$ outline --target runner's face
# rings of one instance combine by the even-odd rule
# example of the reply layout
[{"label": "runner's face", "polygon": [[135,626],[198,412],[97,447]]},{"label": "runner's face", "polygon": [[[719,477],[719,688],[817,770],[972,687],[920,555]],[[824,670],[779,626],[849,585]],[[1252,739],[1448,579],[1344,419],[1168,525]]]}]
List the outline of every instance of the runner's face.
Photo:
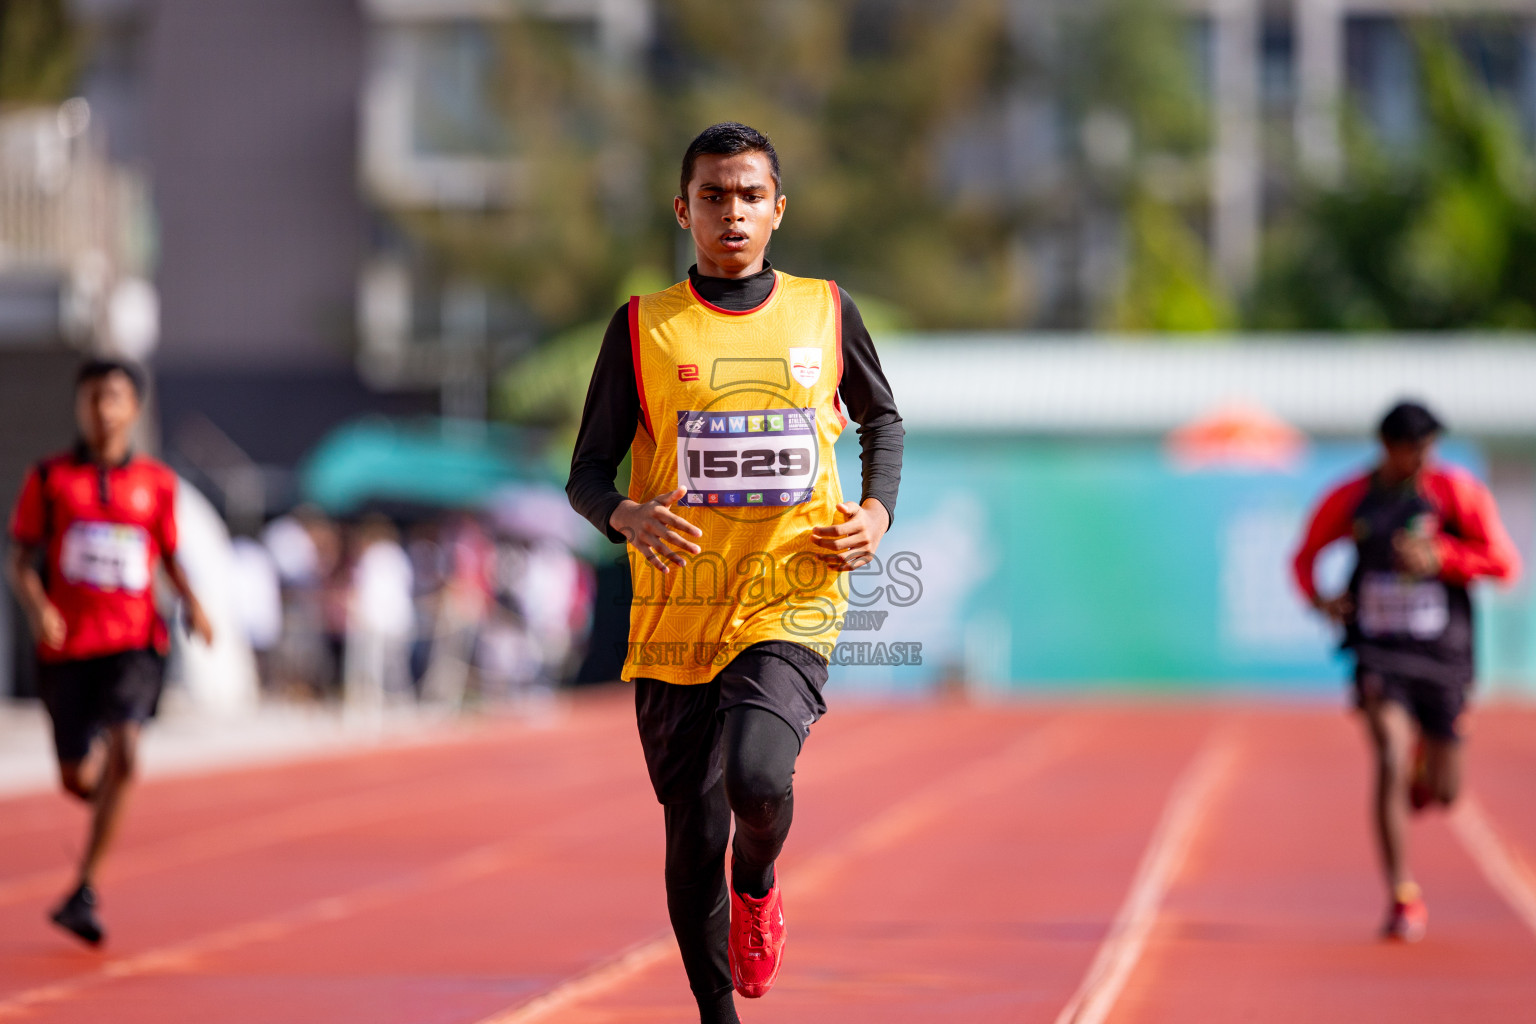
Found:
[{"label": "runner's face", "polygon": [[785,196],[777,195],[769,160],[763,152],[749,152],[729,156],[710,154],[697,157],[686,197],[675,197],[674,206],[678,224],[692,233],[700,274],[738,279],[761,271],[771,232],[779,226],[786,204]]},{"label": "runner's face", "polygon": [[1383,470],[1391,480],[1406,480],[1415,476],[1423,469],[1427,462],[1435,439],[1431,437],[1416,441],[1383,442],[1384,456]]},{"label": "runner's face", "polygon": [[140,411],[139,399],[130,379],[120,371],[82,383],[78,388],[76,407],[77,423],[82,437],[90,447],[99,454],[109,453],[115,457],[125,450]]}]

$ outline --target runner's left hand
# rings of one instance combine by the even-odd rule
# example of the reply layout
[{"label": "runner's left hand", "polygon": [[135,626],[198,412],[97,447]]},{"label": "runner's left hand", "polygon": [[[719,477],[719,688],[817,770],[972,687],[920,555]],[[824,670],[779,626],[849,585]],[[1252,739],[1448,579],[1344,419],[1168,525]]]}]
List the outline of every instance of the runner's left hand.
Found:
[{"label": "runner's left hand", "polygon": [[821,556],[823,562],[836,571],[847,571],[859,568],[871,561],[889,525],[889,516],[883,504],[876,499],[870,498],[862,505],[844,501],[837,505],[837,510],[847,517],[841,524],[812,527],[814,543],[830,552]]}]

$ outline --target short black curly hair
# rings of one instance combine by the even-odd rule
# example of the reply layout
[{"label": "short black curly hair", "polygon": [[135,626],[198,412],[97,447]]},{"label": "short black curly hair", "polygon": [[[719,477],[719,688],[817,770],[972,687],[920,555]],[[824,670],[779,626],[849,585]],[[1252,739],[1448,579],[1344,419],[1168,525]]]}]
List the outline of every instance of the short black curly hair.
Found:
[{"label": "short black curly hair", "polygon": [[681,170],[680,195],[686,198],[697,158],[701,155],[734,155],[751,152],[761,152],[768,158],[776,195],[782,194],[779,160],[772,143],[767,136],[752,127],[736,122],[722,122],[710,126],[696,136],[688,147],[683,157]]},{"label": "short black curly hair", "polygon": [[1397,403],[1383,418],[1378,429],[1379,436],[1385,443],[1416,443],[1445,431],[1444,423],[1421,402],[1409,400]]},{"label": "short black curly hair", "polygon": [[104,378],[115,373],[121,373],[129,380],[137,396],[142,399],[146,390],[147,381],[145,372],[139,365],[129,360],[113,356],[100,356],[89,358],[81,363],[76,372],[75,383],[77,389],[87,383]]}]

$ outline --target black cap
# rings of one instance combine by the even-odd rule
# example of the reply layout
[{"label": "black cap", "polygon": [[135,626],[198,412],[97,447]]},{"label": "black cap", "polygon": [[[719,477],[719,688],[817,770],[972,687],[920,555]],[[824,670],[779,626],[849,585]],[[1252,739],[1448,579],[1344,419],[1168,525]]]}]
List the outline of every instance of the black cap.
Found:
[{"label": "black cap", "polygon": [[1444,431],[1444,424],[1423,404],[1411,401],[1403,401],[1395,405],[1383,418],[1379,427],[1379,435],[1384,442],[1418,442]]},{"label": "black cap", "polygon": [[76,387],[91,381],[100,379],[114,373],[122,373],[129,379],[138,397],[142,399],[146,388],[146,377],[142,368],[132,361],[115,357],[93,357],[82,363],[77,371],[75,379]]}]

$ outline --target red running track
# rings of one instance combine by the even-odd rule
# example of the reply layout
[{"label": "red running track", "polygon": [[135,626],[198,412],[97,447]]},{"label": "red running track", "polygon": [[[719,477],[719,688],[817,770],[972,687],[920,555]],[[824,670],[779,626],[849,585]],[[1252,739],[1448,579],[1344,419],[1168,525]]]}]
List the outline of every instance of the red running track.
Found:
[{"label": "red running track", "polygon": [[[781,866],[791,936],[783,975],[767,1000],[738,1003],[748,1022],[1042,1022],[1048,1024],[1201,1022],[1536,1021],[1536,711],[1493,707],[1475,715],[1468,770],[1472,799],[1453,816],[1430,816],[1414,828],[1414,855],[1432,912],[1429,939],[1417,947],[1386,946],[1373,937],[1384,906],[1366,826],[1367,764],[1356,724],[1335,708],[1109,704],[977,706],[910,705],[840,707],[818,726],[797,773],[797,821]],[[646,783],[626,695],[577,700],[555,724],[485,723],[424,745],[146,783],[100,887],[111,943],[100,953],[77,947],[43,921],[79,845],[84,812],[52,793],[0,801],[0,1021],[442,1024],[610,1024],[696,1020],[664,918],[659,813]]]}]

